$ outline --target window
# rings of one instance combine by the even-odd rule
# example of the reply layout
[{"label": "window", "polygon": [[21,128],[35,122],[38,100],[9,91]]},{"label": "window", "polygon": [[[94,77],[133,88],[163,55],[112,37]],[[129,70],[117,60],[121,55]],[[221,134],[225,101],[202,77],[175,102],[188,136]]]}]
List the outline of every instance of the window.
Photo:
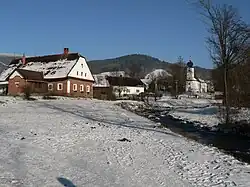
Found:
[{"label": "window", "polygon": [[82,69],[83,68],[83,64],[81,64]]},{"label": "window", "polygon": [[83,72],[81,72],[81,76],[83,76]]},{"label": "window", "polygon": [[136,92],[139,93],[141,91],[137,89]]},{"label": "window", "polygon": [[77,84],[73,84],[73,91],[77,91]]},{"label": "window", "polygon": [[18,88],[19,86],[19,82],[15,82],[16,87]]},{"label": "window", "polygon": [[57,90],[62,90],[63,88],[63,84],[62,83],[58,83],[57,86]]},{"label": "window", "polygon": [[87,73],[85,73],[85,78],[87,75]]},{"label": "window", "polygon": [[53,84],[51,83],[49,84],[48,85],[48,90],[53,90]]},{"label": "window", "polygon": [[80,85],[80,92],[83,92],[84,90],[84,85]]},{"label": "window", "polygon": [[86,92],[89,93],[90,91],[90,86],[88,84],[86,87]]},{"label": "window", "polygon": [[77,77],[78,75],[78,70],[77,72]]}]

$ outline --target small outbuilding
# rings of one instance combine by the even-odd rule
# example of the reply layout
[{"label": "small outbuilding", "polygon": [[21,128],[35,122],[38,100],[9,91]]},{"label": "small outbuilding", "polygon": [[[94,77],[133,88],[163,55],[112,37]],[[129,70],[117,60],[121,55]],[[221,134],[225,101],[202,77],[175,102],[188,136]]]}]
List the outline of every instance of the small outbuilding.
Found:
[{"label": "small outbuilding", "polygon": [[48,85],[46,81],[44,79],[43,74],[42,72],[26,70],[24,69],[17,69],[9,76],[8,93],[10,95],[19,95],[24,93],[25,91],[25,89],[29,89],[30,93],[35,94],[40,94],[47,93],[48,91]]}]

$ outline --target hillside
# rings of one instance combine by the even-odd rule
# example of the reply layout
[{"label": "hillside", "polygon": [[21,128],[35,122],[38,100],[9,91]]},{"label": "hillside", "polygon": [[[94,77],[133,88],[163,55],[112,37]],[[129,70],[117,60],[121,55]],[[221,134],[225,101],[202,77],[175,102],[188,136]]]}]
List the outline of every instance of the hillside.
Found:
[{"label": "hillside", "polygon": [[[138,76],[143,77],[149,73],[156,69],[163,69],[169,71],[167,72],[171,72],[171,63],[159,60],[159,59],[147,55],[135,54],[130,54],[132,55],[128,55],[115,58],[112,59],[98,60],[89,61],[88,64],[93,74],[95,74],[103,72],[115,71],[122,70],[128,72],[132,69],[133,71],[137,71],[138,75]],[[205,80],[210,79],[211,75],[211,71],[212,70],[199,67],[195,67],[197,77],[198,77]]]},{"label": "hillside", "polygon": [[5,69],[7,68],[9,64],[13,59],[21,57],[21,55],[7,54],[0,54],[0,73]]}]

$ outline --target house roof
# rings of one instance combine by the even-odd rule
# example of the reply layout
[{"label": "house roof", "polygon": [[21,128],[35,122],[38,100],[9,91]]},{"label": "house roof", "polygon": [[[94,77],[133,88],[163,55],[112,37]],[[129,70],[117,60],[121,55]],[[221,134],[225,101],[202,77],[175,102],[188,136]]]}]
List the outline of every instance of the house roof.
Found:
[{"label": "house roof", "polygon": [[106,78],[111,86],[144,86],[143,82],[139,79],[128,77],[113,77],[110,76],[106,77]]},{"label": "house roof", "polygon": [[[34,71],[42,71],[45,79],[65,78],[74,66],[78,60],[81,55],[78,53],[70,53],[66,55],[61,54],[51,55],[33,57],[29,57],[25,59],[26,64],[21,66],[20,69],[22,69]],[[16,59],[11,62],[11,65],[18,64],[19,64],[21,59]]]},{"label": "house roof", "polygon": [[43,75],[43,73],[41,72],[33,71],[22,69],[16,69],[16,70],[24,79],[29,80],[44,80]]},{"label": "house roof", "polygon": [[112,71],[108,72],[103,72],[99,74],[95,74],[98,75],[109,76],[116,77],[120,76],[124,77],[128,77],[128,76],[125,71]]},{"label": "house roof", "polygon": [[93,75],[95,81],[93,85],[95,87],[109,87],[110,85],[107,79],[105,78],[108,76],[100,74],[95,74],[97,75]]},{"label": "house roof", "polygon": [[[51,55],[39,56],[30,57],[26,57],[25,61],[27,62],[25,63],[34,62],[41,62],[46,63],[53,62],[61,60],[65,60],[65,59],[69,61],[73,60],[78,59],[78,57],[81,55],[78,53],[69,53],[68,55],[60,54]],[[11,61],[10,65],[13,64],[18,64],[21,59],[20,57],[19,59],[15,59]]]},{"label": "house roof", "polygon": [[0,81],[2,82],[3,81],[7,81],[8,77],[15,71],[16,67],[9,67],[9,68],[4,70],[0,75]]}]

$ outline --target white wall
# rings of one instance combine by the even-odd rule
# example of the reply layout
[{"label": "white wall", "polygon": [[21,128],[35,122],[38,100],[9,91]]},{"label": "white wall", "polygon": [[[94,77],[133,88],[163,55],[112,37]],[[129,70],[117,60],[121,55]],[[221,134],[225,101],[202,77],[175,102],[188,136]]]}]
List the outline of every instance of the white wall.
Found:
[{"label": "white wall", "polygon": [[81,57],[80,57],[78,61],[77,61],[75,65],[70,72],[68,76],[77,78],[82,79],[93,81],[94,81],[94,79],[86,62],[85,58]]},{"label": "white wall", "polygon": [[69,95],[70,91],[70,80],[67,80],[67,92]]},{"label": "white wall", "polygon": [[[143,92],[144,92],[144,87],[127,87],[128,91],[129,89],[129,94],[134,94],[138,95]],[[136,91],[139,90],[139,92]]]},{"label": "white wall", "polygon": [[187,72],[186,77],[187,80],[195,80],[194,73],[194,68],[187,68]]},{"label": "white wall", "polygon": [[208,89],[208,87],[207,83],[203,82],[202,84],[201,82],[201,92],[205,92],[206,93]]},{"label": "white wall", "polygon": [[[122,90],[121,95],[122,96],[126,94],[127,95],[133,95],[131,94],[135,95],[139,95],[139,94],[144,92],[144,87],[133,87],[125,86],[121,87],[117,86],[113,86],[113,90],[116,95],[118,96],[119,94],[120,93],[115,90],[120,89]],[[137,91],[138,89],[138,93]]]},{"label": "white wall", "polygon": [[186,92],[188,92],[191,87],[191,92],[200,92],[200,82],[196,80],[192,81],[186,81]]},{"label": "white wall", "polygon": [[191,91],[193,92],[206,93],[207,91],[207,83],[204,82],[202,83],[197,80],[195,81],[186,81],[186,92],[188,92],[190,87],[191,87]]},{"label": "white wall", "polygon": [[16,71],[14,71],[12,75],[11,75],[9,79],[11,79],[17,76],[21,76],[19,77],[24,78]]}]

